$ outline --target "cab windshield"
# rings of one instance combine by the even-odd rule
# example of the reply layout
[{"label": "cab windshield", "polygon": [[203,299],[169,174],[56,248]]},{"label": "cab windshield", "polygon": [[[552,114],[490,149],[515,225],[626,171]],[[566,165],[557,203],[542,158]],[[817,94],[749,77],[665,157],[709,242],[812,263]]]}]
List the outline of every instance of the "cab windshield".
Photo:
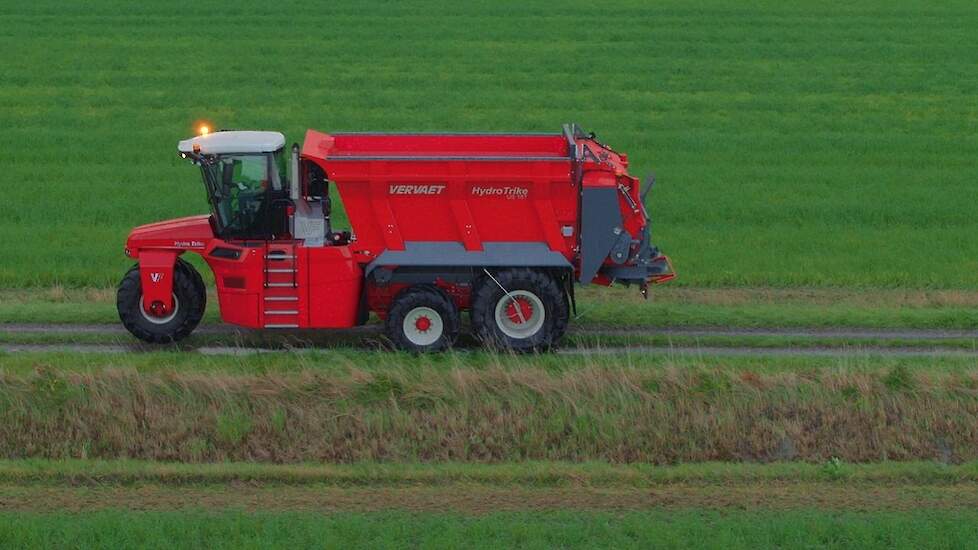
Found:
[{"label": "cab windshield", "polygon": [[285,227],[285,201],[288,196],[286,171],[282,151],[271,154],[226,154],[209,157],[201,165],[205,186],[218,234],[220,238],[267,239],[282,233]]}]

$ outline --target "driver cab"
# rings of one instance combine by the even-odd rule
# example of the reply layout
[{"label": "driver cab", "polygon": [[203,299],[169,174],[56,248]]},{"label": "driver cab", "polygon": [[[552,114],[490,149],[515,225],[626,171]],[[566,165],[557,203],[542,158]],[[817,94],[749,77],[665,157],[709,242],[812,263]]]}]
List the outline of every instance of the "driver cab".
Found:
[{"label": "driver cab", "polygon": [[200,166],[211,212],[211,223],[215,236],[225,240],[302,240],[307,248],[347,244],[351,237],[348,231],[332,233],[330,225],[329,183],[325,173],[315,163],[299,162],[299,146],[293,145],[289,154],[284,151],[285,138],[281,133],[264,131],[220,131],[199,136],[179,142],[178,149],[182,157],[190,159]]},{"label": "driver cab", "polygon": [[217,237],[227,240],[274,240],[290,238],[289,211],[291,207],[288,163],[284,150],[285,137],[279,132],[221,131],[181,141],[177,147],[182,157],[191,159],[200,166],[211,212],[212,226]]}]

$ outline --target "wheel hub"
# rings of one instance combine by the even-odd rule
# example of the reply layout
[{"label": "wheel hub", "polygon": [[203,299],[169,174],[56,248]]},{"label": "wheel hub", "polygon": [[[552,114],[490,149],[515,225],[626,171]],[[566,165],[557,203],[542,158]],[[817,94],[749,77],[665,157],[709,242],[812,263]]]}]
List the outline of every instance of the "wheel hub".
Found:
[{"label": "wheel hub", "polygon": [[427,332],[431,328],[432,324],[431,320],[426,316],[419,316],[415,322],[415,326],[418,331],[423,332]]},{"label": "wheel hub", "polygon": [[149,311],[150,314],[156,317],[164,317],[167,312],[167,308],[165,304],[161,301],[158,300],[153,302],[150,306]]},{"label": "wheel hub", "polygon": [[522,324],[529,321],[533,315],[533,307],[529,300],[523,296],[519,296],[510,301],[506,308],[506,316],[515,324]]},{"label": "wheel hub", "polygon": [[402,325],[403,332],[408,341],[417,346],[428,346],[437,342],[444,331],[444,322],[439,312],[428,306],[419,306],[412,309],[405,315]]},{"label": "wheel hub", "polygon": [[496,327],[506,336],[515,339],[524,339],[532,337],[538,333],[544,326],[547,314],[544,304],[540,297],[528,290],[521,289],[507,292],[497,301],[494,313]]},{"label": "wheel hub", "polygon": [[158,300],[153,302],[147,307],[145,307],[145,302],[141,301],[140,312],[143,318],[151,323],[158,325],[162,325],[170,322],[176,317],[181,304],[174,293],[172,296],[173,303],[173,307],[168,307],[163,302]]}]

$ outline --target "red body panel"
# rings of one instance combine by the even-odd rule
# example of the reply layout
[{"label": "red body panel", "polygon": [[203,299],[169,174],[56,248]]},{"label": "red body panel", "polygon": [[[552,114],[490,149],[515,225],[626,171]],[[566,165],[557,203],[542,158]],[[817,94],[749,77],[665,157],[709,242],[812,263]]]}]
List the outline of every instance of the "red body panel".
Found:
[{"label": "red body panel", "polygon": [[304,284],[306,291],[301,301],[307,304],[307,316],[300,321],[300,325],[309,327],[338,328],[353,327],[356,323],[363,282],[363,272],[348,246],[329,246],[331,247],[311,248],[298,247],[300,263],[300,273],[304,274]]},{"label": "red body panel", "polygon": [[[261,327],[261,301],[265,289],[263,275],[264,263],[263,259],[264,247],[244,247],[237,243],[228,243],[215,238],[202,254],[214,274],[222,318],[225,322],[253,328]],[[241,251],[238,259],[216,257],[210,253],[219,247]]]},{"label": "red body panel", "polygon": [[303,149],[303,157],[319,164],[336,184],[357,239],[352,246],[365,263],[386,250],[403,250],[406,242],[461,242],[466,250],[482,250],[484,242],[542,242],[572,261],[576,235],[563,236],[562,226],[576,229],[579,190],[571,181],[571,161],[567,154],[567,142],[560,135],[440,135],[400,135],[324,134],[309,130]]},{"label": "red body panel", "polygon": [[189,217],[175,219],[139,226],[132,230],[127,241],[127,247],[133,251],[146,248],[152,248],[178,250],[203,250],[213,237],[213,231],[210,225],[209,215],[198,215]]}]

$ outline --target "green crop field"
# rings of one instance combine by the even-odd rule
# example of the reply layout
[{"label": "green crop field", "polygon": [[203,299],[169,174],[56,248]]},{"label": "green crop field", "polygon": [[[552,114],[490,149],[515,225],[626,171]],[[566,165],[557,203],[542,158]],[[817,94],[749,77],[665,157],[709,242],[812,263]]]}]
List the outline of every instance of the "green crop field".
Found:
[{"label": "green crop field", "polygon": [[132,225],[206,210],[198,174],[175,154],[175,142],[191,133],[194,122],[205,118],[218,127],[279,129],[298,141],[306,130],[558,130],[561,123],[575,120],[630,156],[637,175],[656,170],[659,185],[651,201],[657,243],[675,258],[684,286],[825,286],[978,288],[978,206],[972,198],[978,142],[978,68],[973,59],[978,10],[973,2],[872,2],[837,6],[776,2],[627,2],[596,8],[592,3],[496,3],[329,4],[195,3],[193,9],[103,0],[74,5],[44,1],[0,6],[0,48],[4,53],[0,94],[0,189],[0,233],[4,238],[1,286],[114,286],[128,264],[121,247]]},{"label": "green crop field", "polygon": [[[167,348],[141,353],[0,352],[0,547],[691,547],[965,547],[975,541],[978,503],[978,371],[973,334],[927,340],[662,335],[656,327],[893,327],[974,329],[978,324],[978,201],[973,201],[978,153],[978,5],[972,1],[832,3],[716,0],[596,3],[566,2],[194,2],[191,6],[99,0],[81,3],[42,1],[0,4],[0,344],[118,344],[129,336],[17,330],[2,323],[116,323],[114,287],[130,264],[121,249],[134,225],[207,211],[198,171],[176,155],[176,143],[205,121],[214,127],[280,130],[297,142],[306,131],[555,131],[575,121],[629,157],[634,175],[658,174],[650,202],[655,242],[673,258],[681,277],[643,303],[634,290],[584,289],[575,327],[651,329],[649,334],[570,334],[567,345],[808,346],[838,351],[859,344],[962,352],[950,357],[729,357],[630,352],[519,356],[468,349],[427,358],[393,353],[339,339],[317,351],[214,357]],[[190,345],[298,345],[293,340],[200,331]],[[219,319],[213,295],[205,324]]]},{"label": "green crop field", "polygon": [[713,548],[738,549],[803,547],[808,548],[918,549],[924,547],[962,548],[972,544],[978,533],[973,525],[978,515],[971,511],[957,513],[915,512],[844,513],[814,512],[735,512],[687,511],[667,513],[547,512],[503,513],[473,518],[450,513],[419,515],[405,513],[335,514],[327,518],[307,512],[245,514],[240,512],[216,513],[198,510],[187,512],[105,512],[86,514],[0,514],[0,539],[21,548],[43,548],[73,546],[92,548],[149,548],[196,547],[219,548],[437,548]]}]

